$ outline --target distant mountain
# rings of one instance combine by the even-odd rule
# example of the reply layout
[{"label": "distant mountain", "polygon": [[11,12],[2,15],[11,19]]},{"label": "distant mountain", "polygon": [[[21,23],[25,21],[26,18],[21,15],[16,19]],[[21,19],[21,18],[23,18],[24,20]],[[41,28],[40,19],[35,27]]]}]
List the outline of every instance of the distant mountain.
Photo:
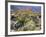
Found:
[{"label": "distant mountain", "polygon": [[11,11],[22,10],[32,10],[34,12],[41,13],[41,7],[39,6],[25,6],[15,5],[11,5]]}]

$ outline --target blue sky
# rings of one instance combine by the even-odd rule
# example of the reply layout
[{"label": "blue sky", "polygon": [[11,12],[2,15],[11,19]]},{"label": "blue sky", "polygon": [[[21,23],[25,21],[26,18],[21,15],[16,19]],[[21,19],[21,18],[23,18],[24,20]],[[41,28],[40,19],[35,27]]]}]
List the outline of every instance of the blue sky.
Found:
[{"label": "blue sky", "polygon": [[30,9],[34,12],[41,12],[41,6],[23,6],[15,5],[11,5],[11,10],[14,11],[19,10]]}]

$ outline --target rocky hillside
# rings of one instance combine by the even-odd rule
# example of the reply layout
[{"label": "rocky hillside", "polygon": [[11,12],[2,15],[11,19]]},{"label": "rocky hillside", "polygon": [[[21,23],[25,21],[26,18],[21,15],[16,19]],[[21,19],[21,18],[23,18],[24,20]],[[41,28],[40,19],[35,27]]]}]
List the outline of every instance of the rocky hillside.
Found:
[{"label": "rocky hillside", "polygon": [[41,14],[37,12],[33,12],[30,10],[18,10],[16,11],[11,13],[11,32],[12,30],[17,31],[29,31],[40,30],[41,28]]}]

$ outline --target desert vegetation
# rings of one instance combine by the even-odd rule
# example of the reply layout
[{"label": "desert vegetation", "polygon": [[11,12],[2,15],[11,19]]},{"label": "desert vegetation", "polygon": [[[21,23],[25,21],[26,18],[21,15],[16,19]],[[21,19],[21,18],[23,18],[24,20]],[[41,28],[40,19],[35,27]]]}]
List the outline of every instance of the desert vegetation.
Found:
[{"label": "desert vegetation", "polygon": [[12,30],[15,31],[31,31],[40,30],[41,28],[41,14],[36,12],[32,12],[31,10],[16,10],[18,11],[14,11],[14,13],[11,13],[11,32]]}]

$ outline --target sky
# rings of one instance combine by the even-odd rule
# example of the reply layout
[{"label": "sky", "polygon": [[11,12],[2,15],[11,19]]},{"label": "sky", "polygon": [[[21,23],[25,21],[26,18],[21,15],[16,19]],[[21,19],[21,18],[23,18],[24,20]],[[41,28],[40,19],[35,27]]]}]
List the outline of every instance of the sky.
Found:
[{"label": "sky", "polygon": [[11,11],[22,10],[28,10],[29,9],[33,11],[34,12],[41,12],[41,6],[23,6],[15,5],[11,5]]}]

